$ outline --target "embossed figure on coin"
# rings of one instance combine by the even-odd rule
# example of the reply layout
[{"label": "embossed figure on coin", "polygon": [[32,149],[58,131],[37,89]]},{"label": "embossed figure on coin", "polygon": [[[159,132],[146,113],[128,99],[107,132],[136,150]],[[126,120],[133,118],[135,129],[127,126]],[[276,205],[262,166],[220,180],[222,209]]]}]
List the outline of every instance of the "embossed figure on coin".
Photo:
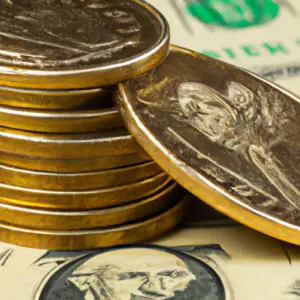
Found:
[{"label": "embossed figure on coin", "polygon": [[117,61],[125,56],[138,54],[142,48],[148,48],[152,42],[143,38],[143,33],[151,24],[149,17],[138,5],[131,1],[124,0],[120,1],[110,0],[75,1],[63,0],[45,0],[31,1],[13,0],[9,1],[0,0],[1,14],[1,23],[0,38],[1,43],[0,54],[0,63],[9,64],[25,67],[49,69],[61,66],[70,67],[75,65],[78,67],[108,62],[112,59]]},{"label": "embossed figure on coin", "polygon": [[291,103],[280,99],[275,93],[271,94],[267,94],[260,90],[256,94],[240,84],[236,82],[230,82],[228,86],[227,96],[223,96],[207,86],[197,83],[184,83],[179,86],[178,93],[178,100],[183,112],[189,118],[189,123],[203,133],[212,141],[232,150],[254,164],[259,169],[287,200],[291,204],[296,208],[300,210],[300,191],[289,179],[282,169],[281,164],[272,153],[272,148],[277,144],[286,143],[286,137],[283,128],[288,122],[295,120],[295,112]]},{"label": "embossed figure on coin", "polygon": [[48,290],[46,285],[40,300],[53,300],[64,299],[89,300],[112,299],[128,300],[151,299],[195,299],[197,296],[203,299],[215,300],[224,299],[224,292],[221,284],[219,284],[217,275],[204,263],[176,251],[170,251],[166,248],[159,249],[150,246],[148,247],[136,247],[120,249],[116,249],[95,255],[81,263],[77,263],[76,267],[71,268],[60,284],[57,282]]},{"label": "embossed figure on coin", "polygon": [[[257,94],[236,82],[229,82],[227,86],[227,94],[224,95],[206,85],[195,82],[183,82],[178,84],[177,97],[170,98],[175,113],[184,118],[184,121],[199,131],[212,141],[233,151],[255,165],[294,208],[300,209],[300,190],[290,180],[281,167],[280,161],[272,154],[272,148],[286,142],[286,133],[283,129],[286,124],[295,120],[296,114],[292,104],[279,98],[276,93],[270,94],[258,89]],[[277,203],[277,199],[266,192],[258,189],[253,183],[247,182],[248,186],[236,186],[236,191],[249,196],[254,195],[256,190],[265,195],[270,202]],[[172,80],[166,80],[156,85],[163,89],[174,88]],[[142,96],[147,94],[147,88],[140,91],[138,99],[143,103],[147,103]],[[211,168],[208,172],[217,176],[216,168]],[[205,156],[205,158],[215,164],[211,157]],[[185,140],[187,146],[194,147]],[[236,173],[234,176],[241,177]],[[203,154],[198,154],[203,158]]]}]

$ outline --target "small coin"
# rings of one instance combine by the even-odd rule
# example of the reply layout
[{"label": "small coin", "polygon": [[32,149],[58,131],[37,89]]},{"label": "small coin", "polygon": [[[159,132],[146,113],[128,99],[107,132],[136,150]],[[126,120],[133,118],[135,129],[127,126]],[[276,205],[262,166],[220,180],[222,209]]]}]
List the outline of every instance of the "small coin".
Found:
[{"label": "small coin", "polygon": [[123,121],[121,116],[117,109],[115,108],[97,110],[79,111],[48,111],[21,109],[0,105],[0,126],[8,127],[14,129],[25,130],[37,132],[54,133],[73,133],[102,131],[110,129],[120,128],[123,127]]},{"label": "small coin", "polygon": [[29,89],[13,88],[4,86],[0,86],[0,105],[3,105],[12,107],[25,108],[49,110],[71,110],[75,109],[80,110],[96,109],[102,107],[107,107],[107,103],[111,103],[111,99],[114,91],[112,87],[88,89],[64,90],[43,90]]},{"label": "small coin", "polygon": [[23,156],[2,152],[0,152],[0,164],[5,164],[11,166],[28,170],[42,171],[49,172],[63,172],[67,173],[76,172],[89,172],[119,168],[132,165],[151,161],[148,155],[143,152],[139,152],[131,154],[116,156],[93,157],[78,159],[46,159],[42,157]]},{"label": "small coin", "polygon": [[1,202],[9,204],[29,207],[62,210],[74,210],[97,209],[121,205],[144,198],[158,191],[173,180],[165,173],[162,173],[137,182],[116,187],[101,189],[81,191],[76,190],[70,191],[57,191],[43,190],[29,189],[2,184],[0,184],[0,198]]},{"label": "small coin", "polygon": [[62,134],[38,133],[17,130],[4,127],[0,127],[0,141],[1,149],[3,152],[27,156],[35,156],[55,159],[84,158],[104,156],[113,156],[136,153],[136,152],[143,151],[130,134],[123,128],[94,133]]},{"label": "small coin", "polygon": [[280,87],[256,75],[221,61],[181,48],[173,47],[165,63],[148,74],[132,80],[120,85],[122,110],[129,129],[137,140],[156,161],[180,184],[195,195],[221,212],[246,225],[276,238],[300,245],[300,175],[299,171],[300,135],[300,98]]},{"label": "small coin", "polygon": [[57,191],[89,190],[92,189],[108,188],[133,183],[161,173],[162,171],[158,165],[152,161],[144,163],[121,168],[102,171],[75,173],[62,173],[40,172],[16,168],[4,165],[0,165],[0,183],[20,187],[31,189],[37,189]]},{"label": "small coin", "polygon": [[46,249],[57,250],[82,250],[96,248],[107,247],[125,244],[130,244],[146,242],[167,232],[177,226],[184,220],[189,204],[190,199],[186,196],[171,208],[164,212],[154,217],[141,222],[124,225],[117,227],[112,227],[108,229],[99,229],[74,231],[59,231],[37,230],[32,230],[25,228],[13,226],[5,223],[0,224],[0,241],[26,247]]},{"label": "small coin", "polygon": [[2,25],[0,34],[1,38],[0,59],[1,66],[0,75],[0,81],[3,85],[16,87],[50,89],[65,89],[95,87],[114,84],[125,79],[131,78],[147,71],[162,61],[168,52],[169,38],[169,29],[165,18],[151,6],[140,0],[121,0],[83,1],[63,1],[57,0],[36,2],[35,0],[14,0],[0,3],[0,13]]},{"label": "small coin", "polygon": [[2,223],[34,229],[51,230],[78,230],[109,227],[138,221],[151,217],[169,208],[179,199],[183,196],[183,189],[177,183],[173,182],[171,184],[151,196],[129,204],[100,210],[68,211],[57,211],[28,208],[0,203],[0,223]]}]

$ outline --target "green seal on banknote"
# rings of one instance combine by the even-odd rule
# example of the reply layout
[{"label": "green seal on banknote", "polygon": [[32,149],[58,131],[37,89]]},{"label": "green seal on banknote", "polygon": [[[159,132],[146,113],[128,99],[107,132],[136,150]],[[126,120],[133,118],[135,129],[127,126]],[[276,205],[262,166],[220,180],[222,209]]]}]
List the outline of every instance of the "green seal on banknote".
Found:
[{"label": "green seal on banknote", "polygon": [[275,19],[279,15],[280,6],[272,0],[189,0],[187,6],[188,12],[193,16],[204,23],[223,27],[236,28],[244,28],[266,24]]}]

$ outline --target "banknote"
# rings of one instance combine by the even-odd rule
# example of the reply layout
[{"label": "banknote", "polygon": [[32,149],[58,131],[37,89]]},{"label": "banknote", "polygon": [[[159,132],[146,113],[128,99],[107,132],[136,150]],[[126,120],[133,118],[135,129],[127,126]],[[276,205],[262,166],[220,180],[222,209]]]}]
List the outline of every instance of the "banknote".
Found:
[{"label": "banknote", "polygon": [[171,28],[171,43],[188,48],[252,71],[278,83],[287,89],[300,94],[299,78],[300,74],[300,34],[299,30],[300,22],[300,0],[195,0],[147,0],[161,11],[167,18]]},{"label": "banknote", "polygon": [[[28,300],[116,300],[178,299],[231,300],[236,299],[251,300],[256,299],[277,300],[300,299],[300,249],[296,247],[271,238],[236,223],[214,211],[197,200],[194,207],[203,208],[199,213],[202,219],[195,217],[176,230],[156,240],[140,245],[132,245],[87,251],[63,252],[25,248],[2,243],[0,245],[0,299],[13,300],[17,299]],[[210,217],[202,218],[203,214]]]}]

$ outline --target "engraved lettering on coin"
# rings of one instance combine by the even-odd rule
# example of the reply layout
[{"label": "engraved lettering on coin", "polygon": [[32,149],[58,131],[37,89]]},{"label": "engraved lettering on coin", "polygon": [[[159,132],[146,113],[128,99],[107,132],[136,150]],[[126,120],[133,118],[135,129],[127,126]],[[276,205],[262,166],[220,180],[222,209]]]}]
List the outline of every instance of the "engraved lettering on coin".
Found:
[{"label": "engraved lettering on coin", "polygon": [[26,68],[49,69],[54,69],[58,67],[70,68],[75,66],[78,68],[86,66],[92,67],[107,63],[111,61],[117,62],[129,57],[133,57],[150,48],[160,39],[161,23],[139,4],[134,1],[124,0],[36,0],[14,0],[8,1],[0,0],[1,14],[0,23],[1,27],[0,32],[0,63],[6,65],[13,65]]},{"label": "engraved lettering on coin", "polygon": [[217,273],[207,264],[202,260],[193,257],[172,249],[155,246],[136,246],[125,248],[117,248],[85,256],[61,266],[57,271],[53,273],[44,285],[40,294],[38,294],[38,300],[57,300],[62,299],[85,300],[112,299],[128,300],[149,299],[194,299],[198,298],[210,300],[225,300],[225,290],[221,279]]}]

